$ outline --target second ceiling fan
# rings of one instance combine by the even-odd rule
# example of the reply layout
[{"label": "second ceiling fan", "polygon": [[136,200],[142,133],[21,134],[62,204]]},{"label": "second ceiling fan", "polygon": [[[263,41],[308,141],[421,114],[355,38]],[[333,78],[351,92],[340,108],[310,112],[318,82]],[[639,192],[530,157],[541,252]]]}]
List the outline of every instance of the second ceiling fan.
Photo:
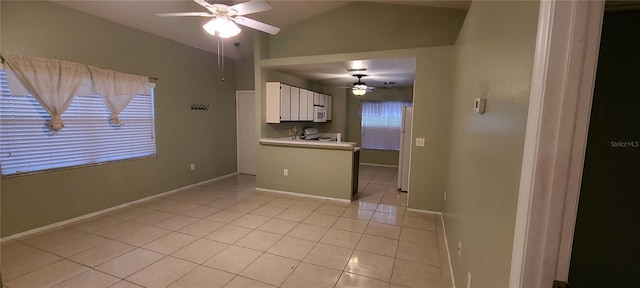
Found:
[{"label": "second ceiling fan", "polygon": [[245,15],[270,10],[273,8],[265,1],[254,0],[229,6],[224,4],[213,4],[203,0],[193,0],[195,2],[208,10],[208,12],[192,12],[160,13],[155,15],[165,17],[200,17],[213,18],[202,27],[210,34],[218,36],[222,38],[227,38],[237,35],[241,30],[236,24],[248,27],[274,35],[280,31],[280,28],[243,16]]}]

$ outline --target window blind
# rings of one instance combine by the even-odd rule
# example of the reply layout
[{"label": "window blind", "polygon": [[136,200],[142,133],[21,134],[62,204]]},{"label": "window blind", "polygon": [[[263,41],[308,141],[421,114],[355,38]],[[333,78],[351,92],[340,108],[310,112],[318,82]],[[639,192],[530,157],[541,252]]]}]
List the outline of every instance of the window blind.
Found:
[{"label": "window blind", "polygon": [[398,101],[363,101],[361,104],[361,147],[365,149],[388,150],[400,150],[400,141],[402,121],[402,107],[407,106],[411,106],[412,102]]},{"label": "window blind", "polygon": [[133,158],[152,156],[156,154],[153,101],[153,95],[136,95],[128,106],[119,114],[124,126],[113,126],[109,124],[110,114],[100,96],[76,96],[63,116],[65,128],[55,135],[44,124],[51,119],[49,115],[36,100],[33,96],[10,96],[4,71],[0,71],[1,94],[0,99],[0,162],[2,166],[2,175],[8,175],[81,165],[86,165]]}]

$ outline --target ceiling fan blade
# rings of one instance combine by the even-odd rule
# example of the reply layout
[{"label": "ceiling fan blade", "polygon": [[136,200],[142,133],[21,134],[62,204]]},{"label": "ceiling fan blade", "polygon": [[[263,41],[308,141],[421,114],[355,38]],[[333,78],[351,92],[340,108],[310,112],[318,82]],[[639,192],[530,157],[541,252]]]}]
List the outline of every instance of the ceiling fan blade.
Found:
[{"label": "ceiling fan blade", "polygon": [[261,31],[274,35],[276,35],[280,30],[280,28],[261,22],[245,17],[236,17],[232,19],[238,24],[255,29]]},{"label": "ceiling fan blade", "polygon": [[237,4],[229,7],[229,9],[232,9],[238,12],[237,16],[238,15],[245,15],[264,11],[271,10],[273,6],[269,5],[266,1],[255,0]]},{"label": "ceiling fan blade", "polygon": [[204,0],[195,0],[193,1],[202,6],[213,13],[215,13],[219,10],[216,7]]},{"label": "ceiling fan blade", "polygon": [[209,13],[203,12],[181,12],[177,13],[160,13],[156,14],[156,16],[165,17],[179,17],[183,16],[202,17],[215,17],[215,15]]}]

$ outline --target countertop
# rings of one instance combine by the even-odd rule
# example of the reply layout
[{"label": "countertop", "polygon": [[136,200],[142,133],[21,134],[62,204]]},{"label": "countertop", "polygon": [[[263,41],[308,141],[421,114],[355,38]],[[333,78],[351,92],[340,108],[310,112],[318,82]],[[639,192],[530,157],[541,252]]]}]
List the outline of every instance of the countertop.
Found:
[{"label": "countertop", "polygon": [[310,140],[292,139],[289,136],[284,138],[260,138],[259,140],[260,144],[266,145],[283,146],[299,147],[318,148],[330,149],[343,150],[348,150],[359,151],[361,147],[356,147],[356,142],[347,142],[325,141]]}]

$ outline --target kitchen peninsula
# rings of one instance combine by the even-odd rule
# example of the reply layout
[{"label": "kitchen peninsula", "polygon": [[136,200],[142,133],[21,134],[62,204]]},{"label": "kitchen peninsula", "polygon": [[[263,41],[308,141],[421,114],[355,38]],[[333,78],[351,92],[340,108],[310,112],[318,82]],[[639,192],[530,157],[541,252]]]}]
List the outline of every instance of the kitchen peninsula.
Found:
[{"label": "kitchen peninsula", "polygon": [[335,142],[315,141],[286,138],[261,138],[259,148],[258,170],[256,182],[256,187],[261,190],[294,193],[351,201],[357,192],[358,178],[359,149],[354,142]]}]

